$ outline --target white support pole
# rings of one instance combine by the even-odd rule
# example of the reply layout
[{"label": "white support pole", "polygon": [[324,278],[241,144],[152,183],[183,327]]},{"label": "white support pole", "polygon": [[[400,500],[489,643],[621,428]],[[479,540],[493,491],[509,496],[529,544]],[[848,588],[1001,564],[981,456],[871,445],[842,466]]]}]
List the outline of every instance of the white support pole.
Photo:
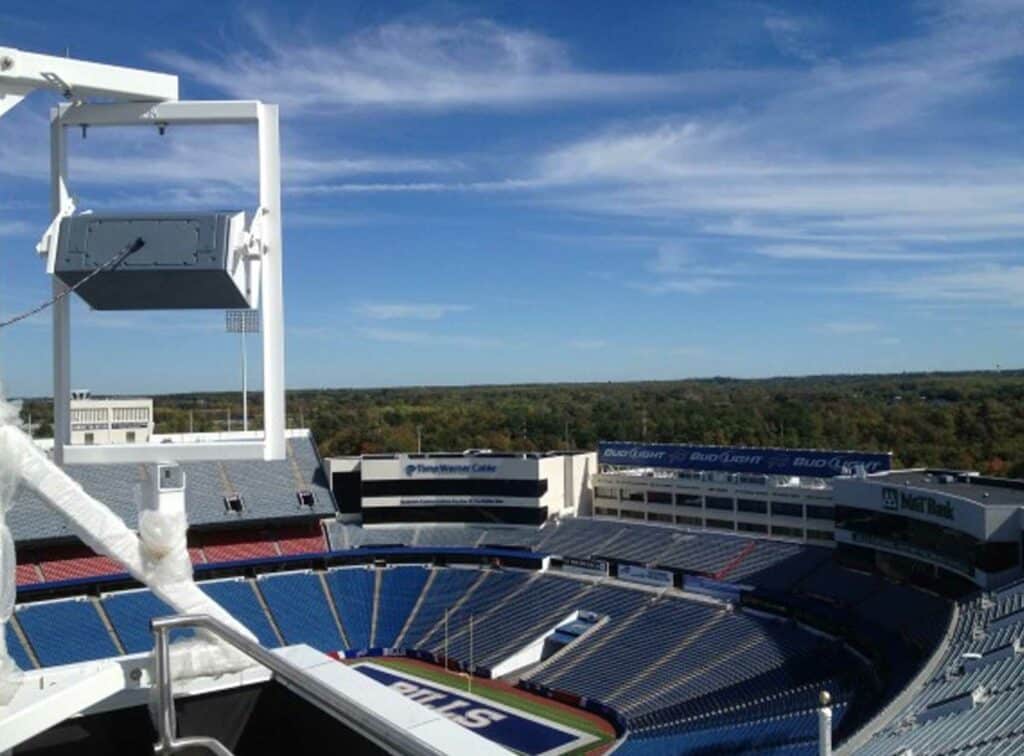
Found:
[{"label": "white support pole", "polygon": [[820,704],[818,720],[818,724],[819,756],[831,756],[832,752],[832,718],[831,695],[826,691],[822,691],[820,698]]},{"label": "white support pole", "polygon": [[261,268],[262,286],[261,301],[263,351],[264,457],[268,460],[282,460],[286,458],[285,432],[285,388],[283,282],[279,117],[277,105],[259,104],[258,109],[258,127],[260,207],[265,214],[262,220],[263,242],[267,246]]},{"label": "white support pole", "polygon": [[[56,464],[63,464],[65,445],[70,444],[70,401],[71,397],[70,364],[70,297],[64,296],[52,306],[53,382],[53,432],[54,438],[53,459]],[[67,179],[67,156],[66,135],[59,110],[51,111],[50,135],[51,139],[51,216],[56,217],[66,205],[69,198]],[[52,291],[54,298],[64,293],[67,287],[54,275],[52,281]]]},{"label": "white support pole", "polygon": [[246,331],[243,329],[240,335],[241,341],[241,358],[242,380],[242,403],[243,425],[243,431],[248,431],[247,391],[247,367],[246,344]]}]

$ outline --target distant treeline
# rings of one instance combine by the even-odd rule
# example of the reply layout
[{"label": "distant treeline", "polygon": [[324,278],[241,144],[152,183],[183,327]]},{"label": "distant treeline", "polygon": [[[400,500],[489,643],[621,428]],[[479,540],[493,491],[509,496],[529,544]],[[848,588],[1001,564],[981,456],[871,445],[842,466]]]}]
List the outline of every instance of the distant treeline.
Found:
[{"label": "distant treeline", "polygon": [[[544,450],[568,447],[593,448],[599,439],[873,450],[894,451],[897,466],[926,465],[976,469],[987,473],[1024,477],[1024,371],[854,376],[823,376],[750,380],[716,379],[626,383],[300,390],[288,392],[288,426],[310,426],[324,455],[417,450],[418,436],[424,451],[481,448],[500,450]],[[207,393],[156,397],[157,432],[208,431],[241,428],[240,398],[237,393]],[[51,433],[49,400],[29,400],[22,409],[38,425],[36,436]],[[260,396],[250,398],[250,423],[261,428]]]}]

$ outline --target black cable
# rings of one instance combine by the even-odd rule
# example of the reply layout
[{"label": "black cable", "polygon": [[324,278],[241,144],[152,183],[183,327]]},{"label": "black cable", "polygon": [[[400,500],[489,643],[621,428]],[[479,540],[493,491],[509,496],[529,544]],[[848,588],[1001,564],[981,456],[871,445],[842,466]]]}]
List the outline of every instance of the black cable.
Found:
[{"label": "black cable", "polygon": [[145,246],[145,241],[139,237],[126,246],[119,254],[87,275],[73,286],[66,289],[56,296],[32,309],[17,315],[5,321],[0,321],[0,328],[4,328],[26,319],[52,306],[79,288],[99,273],[112,270],[131,255],[137,252]]}]

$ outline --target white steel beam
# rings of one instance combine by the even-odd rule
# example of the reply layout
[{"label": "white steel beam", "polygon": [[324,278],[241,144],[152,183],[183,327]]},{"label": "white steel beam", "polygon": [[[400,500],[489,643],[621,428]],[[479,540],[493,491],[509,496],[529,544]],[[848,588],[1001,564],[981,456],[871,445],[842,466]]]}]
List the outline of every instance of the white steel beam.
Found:
[{"label": "white steel beam", "polygon": [[178,77],[173,75],[22,51],[14,48],[0,47],[0,97],[9,93],[23,95],[35,89],[46,88],[55,90],[70,98],[77,99],[93,97],[138,101],[173,100],[178,99]]},{"label": "white steel beam", "polygon": [[282,460],[286,458],[285,426],[285,387],[281,188],[280,146],[279,137],[279,111],[276,105],[259,104],[258,114],[259,195],[264,253],[261,269],[261,299],[263,354],[263,404],[265,443],[265,459],[270,460]]},{"label": "white steel beam", "polygon": [[149,124],[158,125],[231,125],[255,123],[258,119],[259,101],[174,101],[156,103],[66,104],[61,107],[61,120],[65,126],[132,126]]},{"label": "white steel beam", "polygon": [[[71,358],[70,335],[71,326],[70,311],[70,297],[64,295],[66,287],[57,276],[51,276],[52,295],[56,300],[52,308],[53,387],[53,435],[54,439],[53,458],[58,465],[64,463],[64,448],[70,444]],[[70,197],[68,186],[66,133],[59,121],[59,111],[55,108],[51,114],[51,215],[56,217],[66,205]]]}]

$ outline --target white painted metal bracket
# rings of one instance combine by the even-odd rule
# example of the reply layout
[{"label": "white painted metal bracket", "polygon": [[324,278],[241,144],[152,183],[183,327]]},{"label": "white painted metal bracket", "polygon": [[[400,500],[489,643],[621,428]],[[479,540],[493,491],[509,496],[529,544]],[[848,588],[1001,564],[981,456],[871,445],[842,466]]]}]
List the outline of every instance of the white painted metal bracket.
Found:
[{"label": "white painted metal bracket", "polygon": [[94,97],[114,100],[145,101],[176,100],[178,96],[178,77],[173,75],[22,51],[15,48],[0,47],[0,117],[34,90],[43,88],[57,91],[68,100],[81,101]]}]

